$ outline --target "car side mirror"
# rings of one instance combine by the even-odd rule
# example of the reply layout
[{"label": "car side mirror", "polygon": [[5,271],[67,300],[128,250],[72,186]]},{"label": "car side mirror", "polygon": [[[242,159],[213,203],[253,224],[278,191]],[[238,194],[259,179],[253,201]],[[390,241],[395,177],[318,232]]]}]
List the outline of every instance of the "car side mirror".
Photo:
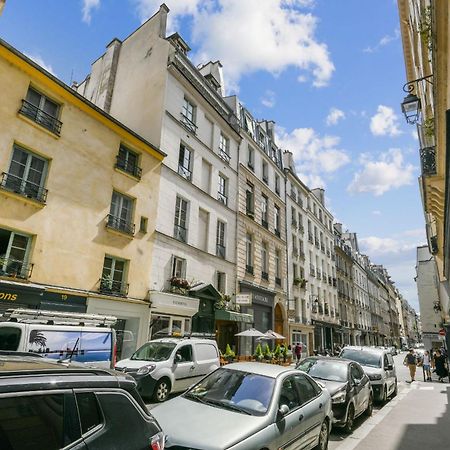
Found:
[{"label": "car side mirror", "polygon": [[278,410],[277,416],[277,420],[281,420],[287,413],[288,415],[289,409],[289,407],[285,404],[281,404]]}]

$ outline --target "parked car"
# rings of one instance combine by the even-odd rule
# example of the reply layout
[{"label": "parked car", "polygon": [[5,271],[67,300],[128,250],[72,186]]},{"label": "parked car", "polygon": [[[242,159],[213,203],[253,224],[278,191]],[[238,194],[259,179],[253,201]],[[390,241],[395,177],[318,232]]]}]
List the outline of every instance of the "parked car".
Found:
[{"label": "parked car", "polygon": [[163,338],[150,341],[139,348],[130,358],[119,361],[116,365],[116,369],[127,373],[134,377],[137,382],[139,393],[146,398],[151,398],[158,403],[166,400],[171,392],[181,392],[220,366],[220,357],[216,341],[210,339],[194,338],[179,339],[175,338]]},{"label": "parked car", "polygon": [[193,386],[185,393],[153,408],[152,412],[168,436],[166,449],[245,450],[272,450],[281,448],[298,449],[309,449],[316,448],[323,450],[327,448],[332,416],[330,395],[326,389],[322,389],[312,378],[296,369],[276,365],[247,362],[229,364],[218,369]]},{"label": "parked car", "polygon": [[61,448],[75,450],[127,449],[134,450],[150,449],[160,450],[164,448],[165,437],[158,423],[147,410],[136,389],[136,382],[129,376],[109,369],[91,368],[78,363],[61,363],[29,354],[25,356],[0,355],[0,449],[5,450],[55,450]]},{"label": "parked car", "polygon": [[0,350],[37,353],[47,358],[58,360],[70,359],[71,361],[78,362],[98,367],[113,368],[115,362],[116,340],[115,332],[112,326],[116,322],[116,317],[79,313],[68,313],[38,310],[18,309],[10,309],[3,317],[4,321],[0,321]]},{"label": "parked car", "polygon": [[323,383],[331,395],[333,415],[333,425],[344,427],[345,431],[349,433],[353,430],[354,419],[364,413],[368,416],[372,416],[373,406],[373,395],[372,390],[368,376],[364,372],[359,363],[352,361],[339,358],[319,357],[309,357],[297,364],[296,368],[305,372],[315,379]]},{"label": "parked car", "polygon": [[391,347],[387,347],[387,349],[391,354],[392,356],[396,356],[398,354],[397,349],[395,346],[389,346]]},{"label": "parked car", "polygon": [[369,347],[347,346],[340,352],[340,357],[352,360],[358,362],[362,367],[369,378],[373,391],[374,399],[382,402],[386,402],[389,396],[397,396],[397,378],[395,366],[392,354],[388,350]]}]

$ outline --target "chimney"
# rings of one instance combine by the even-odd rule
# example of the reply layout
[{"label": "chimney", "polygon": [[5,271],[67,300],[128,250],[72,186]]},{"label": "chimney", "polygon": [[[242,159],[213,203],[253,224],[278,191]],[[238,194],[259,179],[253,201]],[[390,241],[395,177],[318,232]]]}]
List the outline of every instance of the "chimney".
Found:
[{"label": "chimney", "polygon": [[338,232],[341,236],[343,231],[342,227],[342,224],[340,223],[336,223],[335,222],[334,227]]},{"label": "chimney", "polygon": [[211,61],[207,63],[198,67],[198,69],[204,77],[223,98],[225,93],[222,69],[222,64],[218,61],[213,62]]},{"label": "chimney", "polygon": [[283,159],[284,167],[289,169],[295,173],[295,164],[292,152],[285,150],[283,153]]},{"label": "chimney", "polygon": [[164,39],[166,36],[167,20],[167,16],[170,10],[169,9],[165,3],[161,4],[159,9],[158,14],[160,14],[160,27],[159,36]]},{"label": "chimney", "polygon": [[311,191],[323,206],[325,206],[324,199],[324,189],[320,188],[314,188],[316,189],[312,189]]}]

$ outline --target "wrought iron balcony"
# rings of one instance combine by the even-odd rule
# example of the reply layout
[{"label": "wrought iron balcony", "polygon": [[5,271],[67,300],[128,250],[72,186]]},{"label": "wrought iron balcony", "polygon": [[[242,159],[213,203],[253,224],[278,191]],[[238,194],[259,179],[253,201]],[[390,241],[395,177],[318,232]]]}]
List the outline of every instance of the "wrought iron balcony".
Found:
[{"label": "wrought iron balcony", "polygon": [[178,174],[190,181],[191,181],[192,173],[189,169],[181,165],[179,165],[178,168]]},{"label": "wrought iron balcony", "polygon": [[320,249],[318,248],[320,248],[320,244],[318,239],[316,238],[314,241],[316,248]]},{"label": "wrought iron balcony", "polygon": [[122,296],[127,296],[128,292],[129,284],[123,281],[119,281],[113,280],[109,278],[101,278],[99,281],[99,292],[103,294]]},{"label": "wrought iron balcony", "polygon": [[180,225],[174,225],[174,238],[182,242],[187,242],[187,229]]},{"label": "wrought iron balcony", "polygon": [[275,283],[277,286],[281,286],[282,282],[281,283],[281,278],[279,277],[275,277]]},{"label": "wrought iron balcony", "polygon": [[301,234],[304,234],[304,227],[301,225],[300,224],[298,229]]},{"label": "wrought iron balcony", "polygon": [[252,275],[254,274],[254,270],[253,266],[249,265],[246,265],[246,272]]},{"label": "wrought iron balcony", "polygon": [[263,271],[261,273],[261,278],[264,280],[268,281],[269,279],[269,274],[267,272]]},{"label": "wrought iron balcony", "polygon": [[228,201],[228,197],[224,194],[220,192],[218,192],[218,196],[217,199],[222,203],[225,205],[227,205]]},{"label": "wrought iron balcony", "polygon": [[279,238],[281,237],[281,233],[279,229],[275,229],[274,232],[275,235]]},{"label": "wrought iron balcony", "polygon": [[268,221],[263,219],[262,219],[261,223],[264,228],[268,229]]},{"label": "wrought iron balcony", "polygon": [[226,152],[224,150],[220,150],[219,153],[220,158],[225,161],[225,162],[229,164],[230,160],[231,160],[231,156]]},{"label": "wrought iron balcony", "polygon": [[314,243],[314,241],[313,237],[311,233],[308,233],[308,240],[310,243]]},{"label": "wrought iron balcony", "polygon": [[420,149],[420,155],[422,171],[422,176],[429,176],[436,175],[436,163],[435,150],[435,146],[427,147]]},{"label": "wrought iron balcony", "polygon": [[225,259],[226,255],[226,247],[222,245],[218,244],[216,244],[216,254],[217,256],[222,258]]},{"label": "wrought iron balcony", "polygon": [[294,218],[291,222],[291,224],[293,228],[297,228],[297,222]]},{"label": "wrought iron balcony", "polygon": [[134,224],[127,220],[111,214],[109,214],[108,213],[106,226],[109,228],[125,233],[130,235],[134,235],[135,229],[135,224]]},{"label": "wrought iron balcony", "polygon": [[136,164],[132,163],[128,161],[124,158],[119,155],[116,155],[116,162],[115,167],[127,173],[132,175],[137,178],[140,179],[142,174],[142,168],[141,168]]},{"label": "wrought iron balcony", "polygon": [[31,276],[33,265],[25,261],[11,258],[4,258],[0,257],[0,276],[16,278],[27,279]]},{"label": "wrought iron balcony", "polygon": [[12,192],[19,194],[25,197],[30,198],[37,201],[41,203],[45,203],[47,198],[48,190],[36,184],[24,179],[8,173],[3,172],[2,177],[0,183],[0,188]]},{"label": "wrought iron balcony", "polygon": [[59,136],[61,129],[63,123],[56,118],[48,114],[34,105],[24,99],[23,98],[21,108],[19,109],[19,113],[29,118],[50,131]]},{"label": "wrought iron balcony", "polygon": [[197,126],[192,120],[182,113],[181,114],[181,121],[185,128],[189,131],[195,135],[198,127]]}]

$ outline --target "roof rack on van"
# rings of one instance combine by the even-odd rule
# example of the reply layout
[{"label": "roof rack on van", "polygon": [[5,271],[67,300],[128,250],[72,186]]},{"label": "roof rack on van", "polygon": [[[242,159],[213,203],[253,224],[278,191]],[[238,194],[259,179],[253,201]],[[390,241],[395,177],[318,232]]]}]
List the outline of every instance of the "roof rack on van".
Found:
[{"label": "roof rack on van", "polygon": [[32,323],[36,323],[52,325],[54,324],[67,325],[85,325],[109,327],[113,326],[117,322],[117,318],[113,316],[102,315],[81,313],[64,312],[18,308],[19,309],[9,309],[3,314],[3,318],[11,322]]},{"label": "roof rack on van", "polygon": [[176,332],[168,333],[170,332],[166,332],[162,333],[156,333],[152,335],[152,339],[167,338],[169,337],[172,338],[187,339],[194,338],[215,339],[215,334],[213,333],[191,332],[179,333],[181,332]]}]

